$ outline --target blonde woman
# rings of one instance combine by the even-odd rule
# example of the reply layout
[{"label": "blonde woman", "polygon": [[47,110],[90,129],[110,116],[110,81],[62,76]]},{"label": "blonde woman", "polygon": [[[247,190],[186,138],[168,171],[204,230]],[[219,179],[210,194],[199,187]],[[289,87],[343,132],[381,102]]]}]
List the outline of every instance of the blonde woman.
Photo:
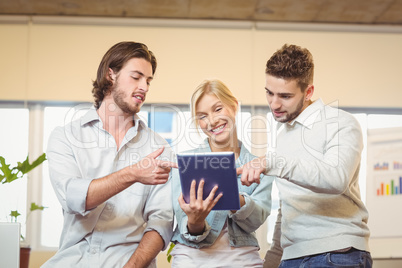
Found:
[{"label": "blonde woman", "polygon": [[[255,183],[248,187],[241,184],[239,175],[238,179],[239,195],[241,208],[236,211],[221,211],[212,209],[222,195],[215,196],[217,188],[213,189],[204,201],[202,195],[192,198],[188,205],[184,200],[182,195],[178,171],[173,169],[172,190],[173,203],[177,224],[171,241],[176,244],[171,254],[173,256],[172,267],[257,267],[263,267],[263,262],[259,254],[259,246],[254,232],[264,223],[270,212],[271,204],[271,191],[273,178],[268,176],[261,176],[260,184]],[[237,168],[254,158],[237,137],[235,118],[238,107],[238,102],[229,89],[220,80],[206,80],[198,86],[191,98],[191,112],[196,124],[207,137],[202,145],[191,152],[208,152],[231,151],[235,153]],[[198,190],[194,181],[191,190],[193,195],[204,187],[201,180]]]}]

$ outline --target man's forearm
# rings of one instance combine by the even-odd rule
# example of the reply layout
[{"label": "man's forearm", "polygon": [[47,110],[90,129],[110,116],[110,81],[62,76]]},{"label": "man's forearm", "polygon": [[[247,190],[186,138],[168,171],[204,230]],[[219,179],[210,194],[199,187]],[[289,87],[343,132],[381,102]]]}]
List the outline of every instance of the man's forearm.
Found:
[{"label": "man's forearm", "polygon": [[135,251],[127,263],[123,268],[130,268],[147,267],[163,248],[164,246],[164,242],[162,238],[157,231],[150,231],[145,233],[139,244],[138,248]]},{"label": "man's forearm", "polygon": [[113,196],[117,194],[128,187],[133,183],[123,177],[128,177],[124,169],[119,171],[118,171],[102,178],[97,179],[92,181],[89,186],[87,195],[86,204],[86,210],[89,210],[101,204]]}]

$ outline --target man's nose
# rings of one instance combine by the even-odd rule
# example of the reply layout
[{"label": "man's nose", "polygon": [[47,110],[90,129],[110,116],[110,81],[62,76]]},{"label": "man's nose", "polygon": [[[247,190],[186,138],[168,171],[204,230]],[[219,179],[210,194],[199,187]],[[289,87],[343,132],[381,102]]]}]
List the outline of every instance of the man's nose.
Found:
[{"label": "man's nose", "polygon": [[149,85],[147,81],[145,80],[147,79],[141,79],[139,88],[146,93],[149,91]]},{"label": "man's nose", "polygon": [[270,102],[270,106],[272,110],[276,110],[281,108],[281,103],[279,99],[280,98],[274,97],[272,97]]}]

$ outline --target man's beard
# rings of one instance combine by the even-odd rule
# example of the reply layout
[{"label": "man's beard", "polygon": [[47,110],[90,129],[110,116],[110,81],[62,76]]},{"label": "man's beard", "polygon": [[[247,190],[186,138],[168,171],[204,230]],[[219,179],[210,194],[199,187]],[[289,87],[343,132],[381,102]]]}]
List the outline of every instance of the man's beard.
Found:
[{"label": "man's beard", "polygon": [[117,83],[115,87],[112,91],[112,95],[113,99],[116,104],[124,113],[133,115],[139,112],[141,106],[139,105],[134,105],[130,106],[124,99],[126,97],[126,93],[118,88],[118,84]]},{"label": "man's beard", "polygon": [[302,98],[301,100],[298,104],[295,111],[294,112],[290,114],[286,114],[285,117],[286,118],[279,119],[275,117],[275,115],[274,114],[274,119],[279,122],[281,123],[285,123],[290,122],[293,120],[302,112],[303,108],[303,105],[304,103]]}]

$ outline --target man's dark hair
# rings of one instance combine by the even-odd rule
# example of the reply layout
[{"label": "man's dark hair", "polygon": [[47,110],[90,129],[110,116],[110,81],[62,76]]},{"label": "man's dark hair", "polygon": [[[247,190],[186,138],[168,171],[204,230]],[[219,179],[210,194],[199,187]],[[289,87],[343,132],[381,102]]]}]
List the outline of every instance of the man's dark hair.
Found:
[{"label": "man's dark hair", "polygon": [[93,81],[93,87],[92,92],[94,99],[96,109],[98,109],[106,94],[108,94],[113,84],[109,76],[109,68],[113,70],[113,72],[117,73],[121,70],[128,60],[135,58],[141,58],[146,60],[151,63],[152,67],[152,72],[154,75],[157,65],[156,58],[152,52],[148,50],[147,46],[141,43],[133,42],[120,42],[111,47],[106,53],[103,57],[98,68],[96,81]]},{"label": "man's dark hair", "polygon": [[303,93],[309,84],[312,84],[313,80],[314,72],[314,66],[312,54],[305,48],[301,48],[300,46],[284,44],[282,48],[276,51],[267,62],[266,67],[266,73],[275,77],[281,78],[287,80],[296,80]]}]

